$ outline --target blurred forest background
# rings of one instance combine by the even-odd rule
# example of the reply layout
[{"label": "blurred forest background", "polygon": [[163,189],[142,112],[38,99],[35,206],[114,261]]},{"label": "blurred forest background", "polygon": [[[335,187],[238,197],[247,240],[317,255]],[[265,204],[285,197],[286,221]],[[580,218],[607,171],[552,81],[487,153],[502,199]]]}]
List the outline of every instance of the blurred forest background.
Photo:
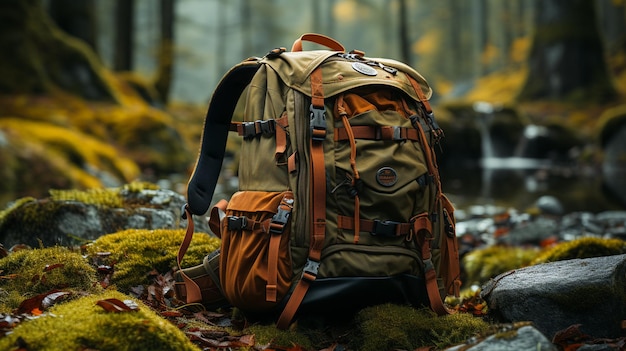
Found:
[{"label": "blurred forest background", "polygon": [[445,189],[460,206],[478,202],[526,207],[543,194],[557,196],[568,210],[596,211],[626,208],[626,0],[323,0],[319,1],[267,0],[3,0],[0,4],[0,176],[0,207],[21,196],[45,197],[50,188],[82,188],[115,186],[137,179],[156,181],[182,192],[196,156],[204,113],[212,92],[222,75],[232,66],[249,56],[261,56],[276,47],[288,47],[304,32],[317,32],[336,38],[349,49],[365,50],[366,56],[395,58],[416,68],[432,84],[434,109],[447,135],[440,157]]}]

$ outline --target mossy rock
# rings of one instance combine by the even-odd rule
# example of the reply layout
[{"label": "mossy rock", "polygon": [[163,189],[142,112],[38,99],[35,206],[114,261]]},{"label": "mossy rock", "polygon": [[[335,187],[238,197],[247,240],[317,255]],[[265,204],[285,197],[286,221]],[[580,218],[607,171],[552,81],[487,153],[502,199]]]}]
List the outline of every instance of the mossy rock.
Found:
[{"label": "mossy rock", "polygon": [[[113,291],[107,291],[100,294],[84,297],[68,302],[56,305],[37,318],[23,322],[16,327],[12,333],[0,339],[0,350],[14,350],[23,349],[44,351],[51,350],[93,350],[108,351],[130,350],[175,351],[184,350],[195,351],[200,350],[175,325],[155,314],[151,309],[140,302],[119,292]],[[128,300],[137,304],[138,310],[115,313],[106,311],[96,303],[99,301],[112,298],[122,301]]]},{"label": "mossy rock", "polygon": [[462,266],[466,276],[464,281],[470,284],[476,283],[481,284],[498,275],[505,272],[530,265],[533,260],[537,257],[539,250],[534,248],[526,248],[507,246],[494,245],[486,248],[474,250],[466,255],[462,258]]},{"label": "mossy rock", "polygon": [[[164,275],[176,266],[176,257],[178,249],[185,235],[185,230],[141,230],[131,229],[103,236],[86,246],[88,255],[92,257],[103,256],[98,253],[107,253],[106,261],[114,266],[114,272],[112,282],[118,289],[125,291],[137,285],[150,284],[149,274],[154,270]],[[205,233],[194,233],[190,246],[180,265],[184,268],[199,265],[207,254],[216,250],[220,245],[220,240]]]},{"label": "mossy rock", "polygon": [[626,241],[619,239],[606,239],[595,237],[585,237],[571,241],[560,243],[544,251],[533,260],[532,264],[536,264],[573,259],[578,259],[626,254]]},{"label": "mossy rock", "polygon": [[63,247],[52,247],[43,249],[21,250],[10,254],[0,260],[0,274],[4,277],[0,281],[0,289],[7,293],[0,295],[0,310],[9,311],[17,307],[24,299],[56,289],[62,289],[67,291],[92,292],[97,292],[101,290],[95,268],[79,253]]},{"label": "mossy rock", "polygon": [[[7,246],[18,244],[53,246],[58,245],[66,246],[82,244],[88,241],[94,240],[103,235],[127,229],[174,229],[186,227],[185,222],[180,220],[180,210],[186,199],[181,195],[169,190],[160,189],[155,185],[150,183],[134,182],[121,187],[109,188],[96,188],[83,191],[74,189],[58,190],[50,190],[50,197],[38,200],[31,198],[20,199],[0,213],[0,242]],[[208,232],[208,225],[199,215],[193,218],[198,231]]]}]

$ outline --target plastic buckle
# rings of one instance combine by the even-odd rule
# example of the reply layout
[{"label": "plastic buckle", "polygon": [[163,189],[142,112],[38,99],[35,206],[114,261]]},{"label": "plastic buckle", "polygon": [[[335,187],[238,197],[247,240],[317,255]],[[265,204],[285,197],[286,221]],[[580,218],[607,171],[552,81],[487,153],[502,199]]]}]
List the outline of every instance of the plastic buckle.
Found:
[{"label": "plastic buckle", "polygon": [[247,217],[228,216],[230,217],[227,217],[228,221],[228,230],[238,231],[243,229],[247,227],[248,221]]},{"label": "plastic buckle", "polygon": [[424,266],[424,272],[428,272],[429,271],[434,270],[434,266],[431,259],[430,258],[422,261]]},{"label": "plastic buckle", "polygon": [[243,134],[243,138],[246,139],[250,139],[256,136],[256,129],[255,122],[243,122],[242,124]]},{"label": "plastic buckle", "polygon": [[311,137],[313,141],[323,141],[326,136],[326,123],[325,108],[319,108],[311,104],[310,107],[310,123]]},{"label": "plastic buckle", "polygon": [[396,227],[401,223],[387,220],[374,220],[374,224],[372,230],[371,235],[375,236],[396,237]]},{"label": "plastic buckle", "polygon": [[306,279],[306,275],[311,275],[309,276],[317,277],[318,272],[319,268],[320,262],[314,261],[307,257],[307,261],[303,269],[302,278],[303,279],[311,280],[307,278]]},{"label": "plastic buckle", "polygon": [[387,66],[383,66],[382,69],[391,74],[395,76],[398,72],[398,70],[392,67]]},{"label": "plastic buckle", "polygon": [[282,234],[289,219],[290,211],[285,209],[279,208],[276,214],[272,218],[270,223],[270,227],[269,232],[275,234]]},{"label": "plastic buckle", "polygon": [[275,121],[273,120],[265,120],[261,121],[256,121],[259,123],[260,127],[261,133],[265,135],[272,134],[275,132]]}]

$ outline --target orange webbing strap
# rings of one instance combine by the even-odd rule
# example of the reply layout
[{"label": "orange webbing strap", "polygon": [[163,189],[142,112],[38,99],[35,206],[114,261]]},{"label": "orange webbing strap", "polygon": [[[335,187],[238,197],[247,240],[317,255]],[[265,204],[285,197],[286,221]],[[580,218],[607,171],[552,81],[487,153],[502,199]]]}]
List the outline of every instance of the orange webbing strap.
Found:
[{"label": "orange webbing strap", "polygon": [[[417,141],[419,140],[418,132],[413,128],[408,128],[396,126],[351,126],[352,133],[356,139],[381,140],[393,140],[402,141],[406,140]],[[349,138],[348,134],[345,128],[339,127],[334,129],[334,140],[337,141],[348,140]]]},{"label": "orange webbing strap", "polygon": [[229,201],[222,199],[212,208],[210,214],[208,224],[211,230],[218,238],[222,238],[221,231],[221,221],[225,214],[226,209]]},{"label": "orange webbing strap", "polygon": [[[431,242],[434,238],[430,221],[427,217],[428,223],[428,236],[418,235],[418,228],[414,228],[417,239],[421,244],[422,252],[422,258],[424,262],[426,285],[427,290],[431,307],[437,314],[441,315],[450,314],[456,312],[445,307],[437,283],[437,274],[431,259]],[[433,148],[429,144],[420,122],[417,121],[413,123],[420,135],[420,139],[425,156],[429,173],[433,178],[435,186],[435,195],[433,208],[437,208],[442,197],[444,197],[442,192],[440,179]],[[446,238],[446,242],[445,247],[441,248],[443,257],[441,269],[448,269],[447,273],[451,273],[459,268],[458,261],[458,246],[456,242],[456,235],[450,236],[445,232]],[[427,114],[432,114],[432,109],[429,103],[419,85],[412,77],[407,76],[417,94]],[[460,285],[460,280],[454,275],[454,281],[455,291]],[[444,213],[440,213],[438,219],[445,225]],[[443,201],[445,206],[451,206],[450,202]],[[456,264],[454,261],[454,252],[456,252]],[[433,134],[441,132],[433,130]],[[447,290],[451,287],[446,286]]]},{"label": "orange webbing strap", "polygon": [[454,313],[455,312],[445,307],[438,287],[436,270],[432,261],[431,246],[431,241],[435,238],[432,232],[432,224],[427,213],[425,212],[416,216],[412,219],[414,228],[413,227],[414,234],[420,244],[422,252],[422,259],[424,266],[425,285],[432,310],[439,315],[442,315]]},{"label": "orange webbing strap", "polygon": [[[317,67],[311,74],[312,101],[311,108],[311,138],[310,142],[311,164],[311,172],[310,176],[311,182],[311,233],[308,258],[303,270],[302,277],[297,284],[277,322],[277,327],[284,330],[288,328],[312,282],[316,279],[321,257],[321,251],[324,245],[326,217],[326,181],[324,157],[323,143],[326,134],[325,125],[325,112],[322,83],[322,72],[321,67]],[[313,121],[319,118],[324,121]]]},{"label": "orange webbing strap", "polygon": [[292,193],[289,192],[284,195],[278,207],[276,215],[271,220],[269,226],[269,231],[270,239],[268,255],[268,267],[266,287],[266,301],[271,302],[277,302],[277,290],[278,262],[279,252],[282,235],[287,225],[293,206],[294,199]]},{"label": "orange webbing strap", "polygon": [[456,237],[454,213],[454,208],[452,204],[444,194],[442,194],[442,203],[445,210],[445,215],[449,216],[447,225],[452,226],[445,229],[446,240],[446,244],[442,249],[442,261],[446,266],[442,268],[443,272],[446,272],[445,276],[446,280],[446,289],[448,294],[459,297],[461,284],[460,275],[459,255],[458,242]]},{"label": "orange webbing strap", "polygon": [[[360,219],[359,222],[360,230],[366,232],[370,232],[375,235],[388,236],[408,236],[412,233],[413,225],[412,223],[404,223],[381,220],[374,220]],[[338,229],[354,230],[354,226],[355,218],[341,215],[337,215],[337,225]]]},{"label": "orange webbing strap", "polygon": [[192,214],[186,204],[183,209],[185,213],[183,217],[187,219],[188,223],[184,239],[179,248],[177,256],[177,263],[178,269],[184,281],[186,292],[186,303],[198,302],[202,302],[202,296],[200,288],[193,280],[186,275],[182,269],[180,264],[192,240],[194,229],[194,224]]},{"label": "orange webbing strap", "polygon": [[303,34],[300,38],[296,39],[293,44],[291,50],[292,52],[299,51],[303,51],[302,45],[302,41],[307,41],[319,44],[327,47],[335,51],[345,52],[345,49],[343,45],[334,39],[320,34],[312,33],[306,33],[308,34]]},{"label": "orange webbing strap", "polygon": [[[350,143],[350,162],[352,173],[351,186],[355,186],[360,177],[356,164],[356,146],[355,137],[351,126],[347,116],[347,113],[343,105],[344,101],[343,99],[344,95],[340,94],[336,101],[337,116],[341,118],[344,126],[344,130]],[[353,228],[354,236],[354,243],[357,244],[360,237],[360,200],[357,192],[354,197],[354,224]]]}]

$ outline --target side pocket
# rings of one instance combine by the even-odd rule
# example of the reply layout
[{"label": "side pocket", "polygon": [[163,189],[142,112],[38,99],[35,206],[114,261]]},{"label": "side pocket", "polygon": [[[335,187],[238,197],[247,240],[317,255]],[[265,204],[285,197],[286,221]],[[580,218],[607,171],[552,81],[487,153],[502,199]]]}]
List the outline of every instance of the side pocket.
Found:
[{"label": "side pocket", "polygon": [[208,308],[213,308],[227,304],[225,299],[221,291],[220,283],[218,278],[219,268],[220,250],[216,250],[205,257],[202,264],[196,266],[183,269],[182,271],[197,284],[200,289],[202,297],[202,301],[188,301],[186,285],[180,270],[174,273],[175,284],[174,288],[177,298],[188,303],[199,302]]},{"label": "side pocket", "polygon": [[289,241],[291,224],[290,219],[294,199],[291,191],[279,192],[241,191],[234,194],[229,202],[225,212],[225,216],[221,223],[222,240],[220,266],[220,279],[225,297],[233,305],[245,311],[265,311],[276,306],[289,290],[292,277],[292,271]]}]

